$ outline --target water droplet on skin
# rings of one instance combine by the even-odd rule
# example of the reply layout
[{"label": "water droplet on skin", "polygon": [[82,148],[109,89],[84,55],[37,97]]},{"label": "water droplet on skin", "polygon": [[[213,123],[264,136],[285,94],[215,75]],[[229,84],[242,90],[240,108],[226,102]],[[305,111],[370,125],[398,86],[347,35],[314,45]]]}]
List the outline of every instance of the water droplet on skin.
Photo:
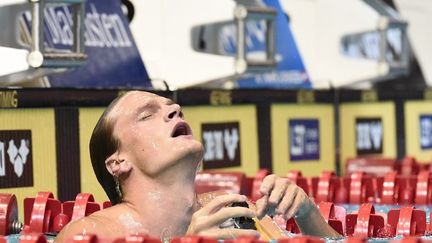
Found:
[{"label": "water droplet on skin", "polygon": [[170,230],[167,228],[163,228],[160,235],[162,236],[160,237],[163,243],[164,242],[169,242],[170,238],[171,240],[172,234],[171,235]]},{"label": "water droplet on skin", "polygon": [[130,213],[127,213],[119,215],[119,220],[126,230],[128,234],[132,234],[145,233],[143,229],[141,228],[143,227],[141,223],[136,221],[132,216]]},{"label": "water droplet on skin", "polygon": [[161,198],[161,193],[156,191],[152,192],[148,192],[148,194],[149,198],[155,201],[159,201]]},{"label": "water droplet on skin", "polygon": [[[86,235],[87,231],[86,227],[83,227],[82,230],[82,234],[85,235]],[[81,220],[80,218],[80,222],[83,224],[84,224],[86,220],[84,219],[86,218],[82,218]]]}]

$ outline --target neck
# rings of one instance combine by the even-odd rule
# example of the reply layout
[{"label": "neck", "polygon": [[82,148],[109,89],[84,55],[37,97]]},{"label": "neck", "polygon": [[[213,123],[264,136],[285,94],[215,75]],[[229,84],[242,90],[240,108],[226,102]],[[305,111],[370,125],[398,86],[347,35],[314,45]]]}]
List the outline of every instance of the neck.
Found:
[{"label": "neck", "polygon": [[168,175],[159,176],[156,178],[147,177],[142,175],[132,180],[129,177],[128,183],[133,182],[133,185],[129,185],[125,181],[123,204],[133,210],[136,214],[137,218],[141,221],[143,226],[148,230],[150,235],[162,238],[184,235],[190,222],[192,215],[198,207],[196,197],[194,184],[195,176],[195,172],[183,174],[178,173],[164,173]]}]

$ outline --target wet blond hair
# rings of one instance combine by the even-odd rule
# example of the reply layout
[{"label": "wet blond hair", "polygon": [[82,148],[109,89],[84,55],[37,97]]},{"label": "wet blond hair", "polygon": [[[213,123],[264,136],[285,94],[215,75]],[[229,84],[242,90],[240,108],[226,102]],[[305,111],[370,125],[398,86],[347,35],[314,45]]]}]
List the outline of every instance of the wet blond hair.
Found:
[{"label": "wet blond hair", "polygon": [[108,196],[113,205],[122,202],[121,188],[118,181],[107,171],[105,164],[106,159],[118,150],[121,142],[114,136],[113,131],[116,117],[111,115],[111,112],[122,98],[126,96],[129,92],[127,92],[113,100],[101,116],[98,121],[92,133],[89,146],[90,156],[93,169],[99,182]]}]

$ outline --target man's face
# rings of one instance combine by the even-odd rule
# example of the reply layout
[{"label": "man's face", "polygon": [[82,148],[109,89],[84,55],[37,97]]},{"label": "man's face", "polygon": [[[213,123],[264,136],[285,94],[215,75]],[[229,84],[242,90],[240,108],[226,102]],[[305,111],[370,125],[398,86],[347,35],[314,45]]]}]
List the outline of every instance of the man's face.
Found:
[{"label": "man's face", "polygon": [[195,169],[202,158],[203,150],[202,144],[193,137],[190,127],[183,119],[183,114],[179,105],[168,99],[151,93],[138,91],[129,93],[119,101],[110,114],[115,120],[113,134],[120,141],[119,152],[121,157],[131,162],[143,172],[151,176],[156,175],[164,170],[174,166],[184,165]]}]

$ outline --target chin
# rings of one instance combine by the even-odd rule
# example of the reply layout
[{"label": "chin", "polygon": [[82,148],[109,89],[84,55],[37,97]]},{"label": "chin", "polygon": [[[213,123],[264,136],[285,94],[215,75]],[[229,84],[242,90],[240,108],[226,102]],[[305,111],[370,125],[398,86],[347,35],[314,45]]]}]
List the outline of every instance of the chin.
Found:
[{"label": "chin", "polygon": [[197,162],[198,163],[203,159],[204,151],[204,149],[201,143],[197,143],[200,144],[194,147],[194,148],[189,151],[189,155],[190,159]]},{"label": "chin", "polygon": [[204,149],[201,143],[197,142],[194,146],[191,146],[187,151],[183,151],[185,152],[183,156],[184,160],[185,160],[189,163],[191,163],[195,166],[198,166],[201,161],[202,161],[204,153]]},{"label": "chin", "polygon": [[[202,143],[197,140],[193,139],[178,139],[177,141],[176,139],[174,144],[170,144],[166,147],[166,151],[171,151],[166,153],[166,155],[170,155],[171,161],[180,161],[185,162],[191,164],[200,163],[198,162],[202,160],[204,153],[204,148],[202,144]],[[177,163],[179,162],[174,162]]]},{"label": "chin", "polygon": [[195,157],[197,167],[203,159],[204,151],[204,149],[202,145],[200,144],[201,145],[199,149],[195,152]]}]

